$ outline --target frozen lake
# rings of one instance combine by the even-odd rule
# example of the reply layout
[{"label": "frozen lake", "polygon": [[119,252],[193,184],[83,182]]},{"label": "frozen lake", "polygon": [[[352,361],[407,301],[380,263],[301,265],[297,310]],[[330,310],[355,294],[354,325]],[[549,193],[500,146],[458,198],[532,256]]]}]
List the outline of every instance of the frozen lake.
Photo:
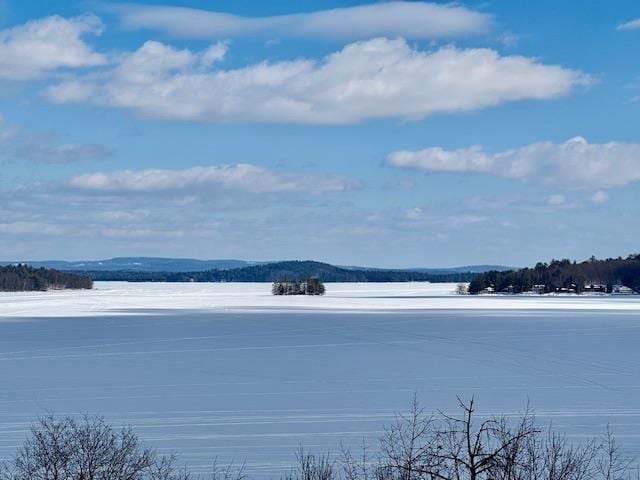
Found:
[{"label": "frozen lake", "polygon": [[454,412],[455,396],[475,396],[482,413],[517,413],[529,399],[541,423],[549,422],[577,438],[602,433],[609,423],[629,453],[640,454],[640,297],[458,297],[451,294],[455,285],[403,284],[327,284],[329,294],[322,298],[271,297],[267,284],[146,284],[98,283],[95,291],[0,294],[0,457],[8,455],[20,442],[34,417],[51,411],[60,414],[87,412],[101,413],[116,423],[132,424],[141,436],[163,451],[176,452],[187,464],[204,470],[216,455],[220,460],[246,460],[249,473],[279,476],[300,444],[319,450],[336,449],[340,442],[360,443],[363,437],[373,441],[397,411],[404,409],[415,391],[426,408]]}]

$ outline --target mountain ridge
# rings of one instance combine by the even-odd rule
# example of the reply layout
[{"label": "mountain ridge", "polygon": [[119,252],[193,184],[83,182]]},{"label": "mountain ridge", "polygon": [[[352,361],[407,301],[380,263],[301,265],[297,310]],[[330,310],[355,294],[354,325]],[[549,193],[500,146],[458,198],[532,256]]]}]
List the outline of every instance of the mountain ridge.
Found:
[{"label": "mountain ridge", "polygon": [[[170,272],[174,273],[197,272],[212,270],[228,270],[258,265],[264,265],[280,263],[288,261],[251,261],[235,259],[202,259],[174,257],[152,257],[140,256],[138,257],[115,257],[107,259],[67,261],[63,260],[13,261],[0,261],[0,265],[27,264],[37,268],[41,267],[50,268],[66,271],[93,271],[98,272],[119,271],[142,272]],[[387,271],[419,272],[433,274],[444,273],[481,273],[495,270],[499,271],[513,269],[513,267],[497,265],[475,265],[452,267],[441,267],[387,268],[335,265],[324,262],[317,262],[348,270]]]},{"label": "mountain ridge", "polygon": [[477,274],[466,272],[451,272],[434,274],[408,270],[360,270],[348,269],[321,262],[311,261],[284,261],[254,265],[224,270],[218,269],[190,272],[124,271],[82,271],[82,273],[90,276],[93,280],[108,281],[157,282],[250,282],[299,281],[312,277],[327,282],[400,282],[419,281],[442,282],[468,282]]}]

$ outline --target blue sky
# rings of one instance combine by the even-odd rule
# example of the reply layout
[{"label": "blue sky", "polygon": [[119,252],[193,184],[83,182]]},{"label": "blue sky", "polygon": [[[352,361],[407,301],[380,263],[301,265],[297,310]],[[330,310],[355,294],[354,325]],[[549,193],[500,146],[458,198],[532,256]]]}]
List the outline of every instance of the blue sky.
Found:
[{"label": "blue sky", "polygon": [[640,33],[640,7],[637,2],[507,1],[460,3],[332,1],[261,2],[255,1],[93,2],[0,1],[0,249],[5,260],[98,258],[135,255],[266,260],[296,258],[388,267],[441,266],[481,263],[524,265],[560,257],[617,256],[637,252],[640,166],[640,69],[636,60]]}]

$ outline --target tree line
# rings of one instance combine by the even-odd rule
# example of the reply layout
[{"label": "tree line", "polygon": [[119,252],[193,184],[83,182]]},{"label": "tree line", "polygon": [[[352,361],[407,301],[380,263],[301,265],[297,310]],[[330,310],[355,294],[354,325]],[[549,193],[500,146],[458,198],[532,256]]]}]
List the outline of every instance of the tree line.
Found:
[{"label": "tree line", "polygon": [[[549,428],[540,428],[529,408],[518,418],[504,416],[484,417],[477,414],[474,399],[467,402],[459,401],[459,414],[454,416],[445,413],[429,414],[414,400],[407,413],[397,415],[396,420],[385,428],[377,444],[372,448],[363,441],[363,446],[355,450],[343,445],[337,446],[335,453],[313,453],[299,447],[293,468],[282,473],[282,480],[630,480],[635,477],[631,459],[625,457],[609,428],[601,437],[574,444],[564,435]],[[58,418],[49,415],[33,425],[24,443],[13,456],[0,466],[0,480],[186,480],[200,478],[215,480],[244,480],[247,476],[242,465],[220,466],[214,459],[209,476],[203,477],[192,475],[186,467],[180,466],[174,456],[164,456],[145,446],[131,428],[115,429],[101,417],[91,416]]]},{"label": "tree line", "polygon": [[0,266],[0,291],[45,291],[51,289],[91,289],[93,286],[93,282],[90,276],[74,273],[65,272],[53,269],[41,268],[34,268],[30,266],[22,264],[16,265]]},{"label": "tree line", "polygon": [[83,273],[91,276],[94,280],[107,281],[165,282],[273,282],[285,278],[294,281],[303,281],[307,278],[312,277],[318,278],[324,282],[408,282],[413,281],[446,282],[468,282],[474,277],[475,273],[463,272],[441,273],[436,274],[424,272],[405,270],[376,270],[343,268],[320,262],[308,261],[286,261],[228,269],[218,269],[194,272],[150,272],[128,271],[88,271]]},{"label": "tree line", "polygon": [[549,263],[538,263],[534,268],[524,268],[519,270],[499,271],[491,271],[479,274],[470,282],[469,293],[474,294],[482,291],[489,287],[493,288],[496,292],[507,291],[514,293],[520,293],[535,290],[539,293],[551,293],[561,291],[573,291],[577,293],[582,293],[594,284],[604,286],[606,291],[610,292],[614,285],[621,284],[640,293],[640,254],[634,254],[624,258],[620,257],[601,260],[592,257],[588,260],[578,263],[567,259],[559,260],[553,260]]}]

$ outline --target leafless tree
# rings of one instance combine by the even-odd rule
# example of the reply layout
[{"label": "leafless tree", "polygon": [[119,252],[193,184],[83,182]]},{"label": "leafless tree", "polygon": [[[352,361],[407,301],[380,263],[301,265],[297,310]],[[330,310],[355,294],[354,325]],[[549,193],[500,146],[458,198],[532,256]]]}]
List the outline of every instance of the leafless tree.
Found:
[{"label": "leafless tree", "polygon": [[632,466],[634,459],[624,458],[617,443],[610,427],[608,426],[606,431],[598,448],[596,464],[596,468],[602,479],[603,480],[619,480],[627,477],[631,477]]},{"label": "leafless tree", "polygon": [[384,457],[386,476],[400,480],[414,480],[430,476],[428,472],[434,472],[439,469],[440,465],[433,463],[438,461],[433,452],[437,450],[437,440],[435,421],[432,415],[427,415],[419,403],[416,396],[414,396],[409,413],[397,415],[394,423],[388,427],[380,441],[381,452]]},{"label": "leafless tree", "polygon": [[101,417],[87,416],[77,419],[70,417],[59,419],[48,415],[31,428],[30,434],[14,458],[5,465],[2,474],[3,480],[188,480],[188,474],[176,468],[172,457],[159,457],[151,450],[142,446],[138,438],[129,427],[117,431]]},{"label": "leafless tree", "polygon": [[360,449],[361,451],[358,455],[354,455],[351,449],[341,443],[340,447],[341,457],[340,461],[342,468],[342,474],[345,480],[368,480],[375,479],[377,475],[377,467],[371,465],[371,460],[368,446],[363,438]]},{"label": "leafless tree", "polygon": [[325,454],[315,455],[307,451],[301,446],[296,453],[296,465],[292,471],[285,475],[284,480],[332,480],[337,477],[336,473],[335,462],[331,460],[329,454]]},{"label": "leafless tree", "polygon": [[243,463],[238,466],[233,463],[223,465],[219,463],[217,457],[213,462],[211,472],[210,480],[245,480],[247,477],[245,473],[245,464]]},{"label": "leafless tree", "polygon": [[629,461],[623,461],[612,435],[609,431],[602,442],[592,441],[575,445],[571,444],[565,436],[554,433],[550,429],[546,434],[535,427],[535,419],[528,408],[517,420],[506,417],[477,418],[474,399],[466,403],[458,399],[462,414],[458,417],[442,413],[437,417],[425,414],[414,398],[409,414],[400,417],[388,428],[381,440],[382,461],[389,473],[386,478],[396,480],[618,480],[630,477]]},{"label": "leafless tree", "polygon": [[[301,447],[296,454],[296,465],[282,480],[640,480],[640,471],[634,476],[630,467],[632,462],[622,454],[609,428],[602,438],[576,444],[570,443],[567,437],[554,432],[551,428],[545,431],[536,428],[534,416],[528,407],[519,417],[490,417],[477,414],[474,398],[467,402],[458,399],[461,415],[427,414],[415,396],[407,414],[398,415],[380,439],[379,449],[373,457],[364,440],[360,453],[354,455],[348,447],[341,446],[341,459],[336,463],[329,454],[314,455]],[[0,480],[198,480],[185,469],[177,468],[175,457],[158,455],[152,450],[144,447],[130,428],[116,430],[101,417],[61,418],[47,416],[33,426],[24,444],[9,463],[0,469]],[[219,465],[215,459],[208,480],[245,480],[244,465]]]}]

